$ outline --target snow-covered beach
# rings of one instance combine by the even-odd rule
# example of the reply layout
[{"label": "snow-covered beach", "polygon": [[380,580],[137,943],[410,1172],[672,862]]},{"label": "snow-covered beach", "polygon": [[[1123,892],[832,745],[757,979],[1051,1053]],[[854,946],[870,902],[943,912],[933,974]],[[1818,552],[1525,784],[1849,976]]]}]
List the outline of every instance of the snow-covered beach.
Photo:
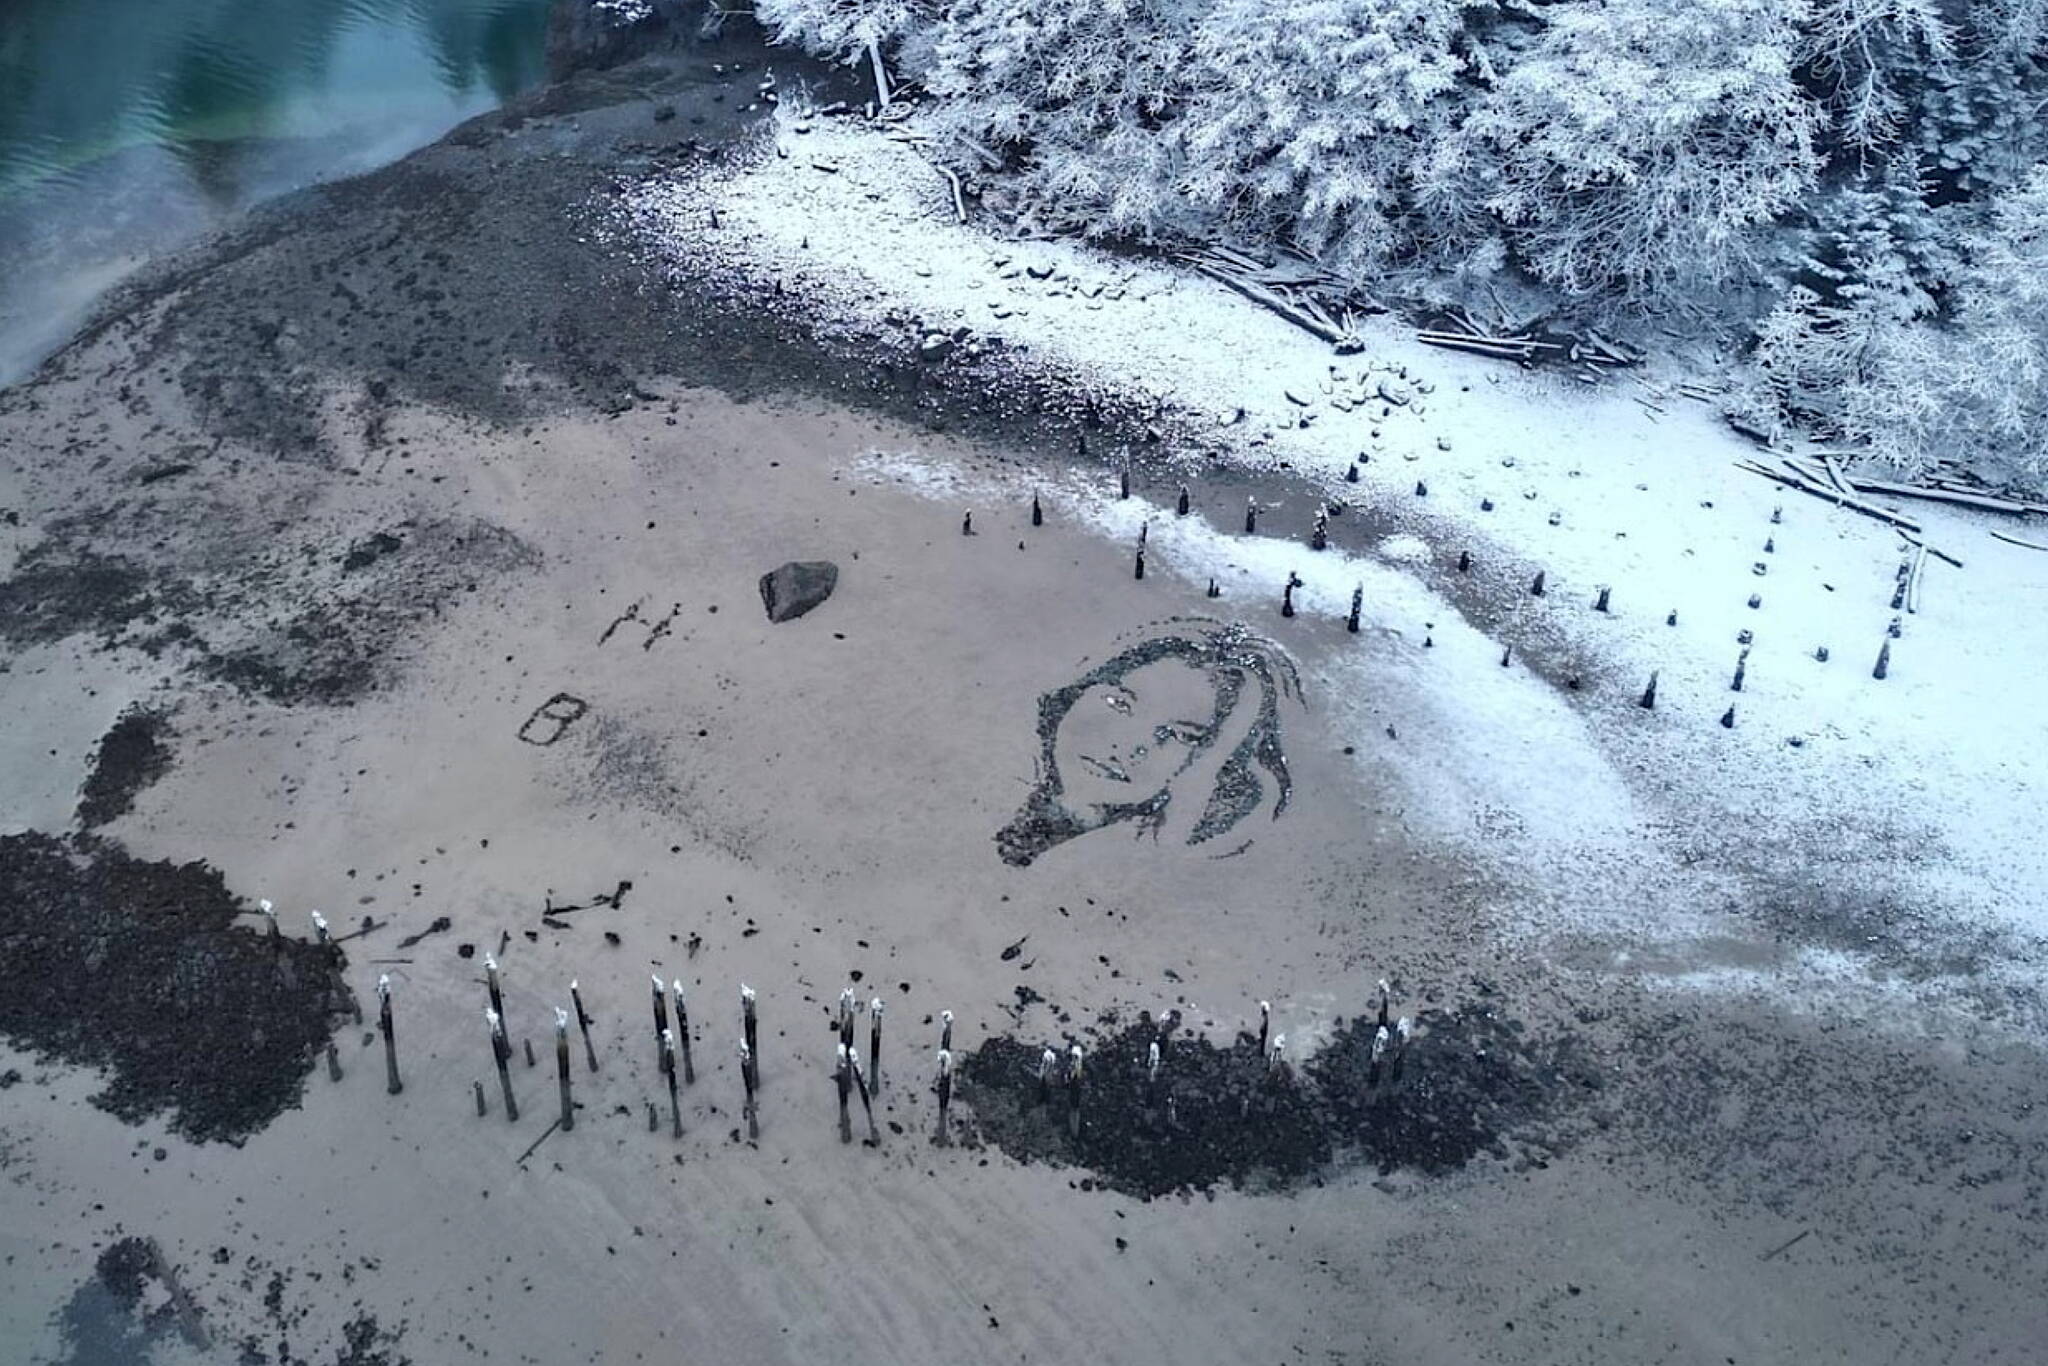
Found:
[{"label": "snow-covered beach", "polygon": [[[370,178],[300,196],[129,289],[97,328],[0,401],[0,699],[11,716],[0,773],[1,998],[55,1001],[44,1020],[0,1014],[0,1338],[27,1361],[828,1360],[1507,1362],[2022,1360],[2038,1339],[2043,1140],[2040,647],[2048,556],[1991,537],[2023,522],[1899,501],[1939,550],[1897,610],[1895,531],[1736,467],[1763,454],[1676,386],[1715,380],[1673,349],[1595,385],[1422,346],[1398,317],[1368,319],[1347,355],[1172,260],[1025,237],[962,205],[898,123],[818,114],[838,79],[744,36],[569,79]],[[834,1104],[834,1007],[845,989],[884,1004],[873,1130]],[[686,996],[695,1061],[672,1106],[649,1015],[650,978]],[[553,1028],[573,981],[591,1016],[589,1061],[572,1030],[573,1130],[559,1129]],[[764,575],[828,561],[831,591],[791,620],[764,601]],[[743,1113],[741,984],[759,1008],[757,1136]],[[497,987],[520,1118],[505,1114],[483,1012]],[[378,980],[390,981],[402,1091],[387,1088]],[[959,1074],[942,1136],[935,1051],[948,1031]],[[326,976],[310,911],[347,937]],[[1405,1029],[1371,1053],[1381,995]],[[294,946],[268,947],[262,897]],[[1042,1099],[1024,1070],[1054,1049]]]}]

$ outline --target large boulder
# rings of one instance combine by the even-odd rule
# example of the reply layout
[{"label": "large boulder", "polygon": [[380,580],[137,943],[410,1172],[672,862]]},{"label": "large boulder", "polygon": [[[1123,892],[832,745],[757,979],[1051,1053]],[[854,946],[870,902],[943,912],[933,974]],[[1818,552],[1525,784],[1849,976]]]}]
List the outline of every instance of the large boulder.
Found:
[{"label": "large boulder", "polygon": [[761,577],[759,584],[761,596],[770,621],[778,623],[800,617],[827,599],[835,589],[839,572],[836,564],[828,561],[788,562]]}]

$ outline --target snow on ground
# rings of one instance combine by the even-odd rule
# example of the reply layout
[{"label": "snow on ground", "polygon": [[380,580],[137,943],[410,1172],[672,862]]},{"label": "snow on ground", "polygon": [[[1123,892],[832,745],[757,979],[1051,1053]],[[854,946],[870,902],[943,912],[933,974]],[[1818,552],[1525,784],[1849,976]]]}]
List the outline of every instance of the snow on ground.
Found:
[{"label": "snow on ground", "polygon": [[[1726,909],[1773,877],[1912,908],[1889,929],[1925,938],[1955,927],[1987,927],[2011,952],[2048,931],[2048,858],[2035,831],[2048,776],[2048,555],[1992,540],[2006,520],[1917,502],[1904,508],[1964,569],[1929,560],[1917,612],[1890,607],[1904,545],[1895,531],[1735,468],[1757,452],[1700,405],[1667,398],[1655,413],[1632,375],[1595,387],[1423,346],[1395,319],[1367,323],[1364,355],[1345,356],[1199,274],[1059,241],[1014,240],[956,221],[949,187],[912,145],[870,127],[783,111],[772,139],[745,163],[650,180],[625,196],[628,236],[687,272],[782,284],[822,329],[912,311],[931,329],[969,328],[1033,362],[1206,415],[1244,469],[1305,474],[1399,528],[1366,557],[1307,549],[1312,506],[1269,509],[1255,538],[1225,533],[1164,507],[1063,490],[1104,535],[1129,541],[1149,516],[1155,570],[1277,597],[1289,571],[1302,575],[1304,615],[1341,616],[1363,581],[1369,639],[1327,691],[1347,701],[1361,755],[1383,763],[1393,746],[1367,744],[1390,723],[1415,741],[1402,768],[1430,833],[1488,850],[1524,875],[1524,925],[1683,941],[1701,928],[1677,908]],[[1437,591],[1467,548],[1483,568],[1513,562],[1544,571],[1545,593],[1502,584],[1490,632],[1471,624]],[[1597,662],[1574,695],[1498,661],[1503,644],[1568,646]],[[970,477],[893,456],[875,469],[945,485]],[[1588,867],[1629,873],[1600,905]],[[1872,666],[1896,616],[1888,679],[1873,679]],[[1646,838],[1669,856],[1663,874],[1645,867]],[[1657,710],[1635,705],[1655,670]],[[1611,611],[1592,611],[1599,588],[1611,588]],[[1364,459],[1359,486],[1343,482],[1352,460]]]}]

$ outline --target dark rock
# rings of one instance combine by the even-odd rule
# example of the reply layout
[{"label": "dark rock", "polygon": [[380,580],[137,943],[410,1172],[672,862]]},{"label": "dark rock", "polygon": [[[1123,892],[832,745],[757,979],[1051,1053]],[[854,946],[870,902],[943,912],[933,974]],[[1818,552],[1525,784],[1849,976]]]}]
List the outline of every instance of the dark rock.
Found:
[{"label": "dark rock", "polygon": [[758,586],[770,622],[780,623],[800,617],[825,601],[835,590],[839,572],[836,564],[828,561],[787,562],[761,578]]}]

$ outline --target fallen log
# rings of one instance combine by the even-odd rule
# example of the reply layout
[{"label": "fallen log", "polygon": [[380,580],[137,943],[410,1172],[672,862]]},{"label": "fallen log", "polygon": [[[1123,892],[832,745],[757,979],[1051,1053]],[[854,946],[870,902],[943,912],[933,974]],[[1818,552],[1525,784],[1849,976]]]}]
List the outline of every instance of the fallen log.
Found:
[{"label": "fallen log", "polygon": [[1775,470],[1752,461],[1736,461],[1737,467],[1759,475],[1894,526],[1917,533],[1922,530],[1919,524],[1909,519],[1858,499],[1840,494],[1797,473]]},{"label": "fallen log", "polygon": [[1995,539],[2021,547],[2042,551],[2048,551],[2048,544],[2042,544],[1994,530],[1989,533]]},{"label": "fallen log", "polygon": [[1363,342],[1354,334],[1347,334],[1334,326],[1317,319],[1264,286],[1241,278],[1199,259],[1187,258],[1194,268],[1335,346],[1344,354],[1363,350]]},{"label": "fallen log", "polygon": [[1861,478],[1849,478],[1848,482],[1859,492],[1886,494],[1954,504],[2017,515],[2032,513],[2048,514],[2048,504],[2031,503],[1998,498],[1993,496]]}]

